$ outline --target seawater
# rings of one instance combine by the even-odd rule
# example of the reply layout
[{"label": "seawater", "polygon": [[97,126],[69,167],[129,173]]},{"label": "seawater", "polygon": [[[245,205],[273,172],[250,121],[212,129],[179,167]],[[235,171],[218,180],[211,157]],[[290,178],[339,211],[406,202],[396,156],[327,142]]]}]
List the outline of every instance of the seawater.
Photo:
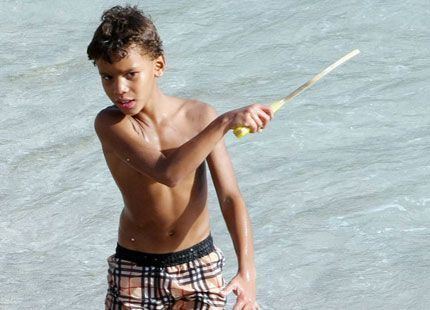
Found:
[{"label": "seawater", "polygon": [[[168,68],[161,81],[162,88],[170,95],[200,99],[213,105],[220,113],[255,102],[268,103],[286,95],[328,65],[355,48],[360,48],[361,54],[333,72],[280,111],[264,132],[237,140],[230,132],[225,139],[253,223],[258,281],[258,300],[263,309],[428,309],[430,305],[430,185],[430,107],[429,103],[430,5],[424,0],[389,1],[191,1],[131,1],[152,16],[164,41]],[[0,8],[0,155],[0,309],[102,309],[106,288],[106,258],[114,252],[122,200],[105,164],[93,126],[95,114],[110,103],[102,90],[96,68],[86,59],[86,49],[103,10],[122,1],[18,1],[2,0]],[[214,188],[210,183],[210,206],[213,235],[227,257],[226,278],[231,278],[236,272],[235,253],[220,212]]]}]

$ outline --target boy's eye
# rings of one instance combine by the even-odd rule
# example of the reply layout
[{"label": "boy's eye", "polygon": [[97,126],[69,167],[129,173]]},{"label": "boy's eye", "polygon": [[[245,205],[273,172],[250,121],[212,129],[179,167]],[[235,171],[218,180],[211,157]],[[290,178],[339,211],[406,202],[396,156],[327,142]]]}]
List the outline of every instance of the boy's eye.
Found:
[{"label": "boy's eye", "polygon": [[129,75],[127,76],[131,78],[136,77],[134,76],[138,73],[136,72],[130,72],[126,75]]},{"label": "boy's eye", "polygon": [[110,76],[101,76],[102,80],[108,81],[112,79],[111,78]]}]

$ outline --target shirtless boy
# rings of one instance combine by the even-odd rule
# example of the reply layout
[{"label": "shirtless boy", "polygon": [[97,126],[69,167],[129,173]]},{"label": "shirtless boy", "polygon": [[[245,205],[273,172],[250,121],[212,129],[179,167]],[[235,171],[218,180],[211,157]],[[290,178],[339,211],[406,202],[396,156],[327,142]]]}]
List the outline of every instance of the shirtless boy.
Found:
[{"label": "shirtless boy", "polygon": [[[210,105],[194,100],[182,99],[165,95],[157,85],[157,79],[162,76],[165,69],[165,60],[161,41],[152,22],[135,7],[124,7],[116,6],[104,12],[101,23],[88,47],[88,56],[98,68],[104,90],[114,105],[100,111],[95,120],[95,130],[100,140],[106,161],[112,175],[123,196],[124,204],[120,219],[116,252],[108,258],[108,290],[105,302],[106,309],[224,309],[227,294],[233,292],[238,296],[234,309],[257,309],[255,286],[256,272],[254,262],[251,223],[235,177],[232,165],[222,137],[230,130],[240,125],[249,127],[252,132],[261,131],[273,117],[273,110],[263,105],[255,104],[218,115]],[[206,162],[210,170],[222,213],[233,242],[238,261],[238,273],[226,286],[221,272],[225,261],[221,250],[212,241],[207,201]]]}]

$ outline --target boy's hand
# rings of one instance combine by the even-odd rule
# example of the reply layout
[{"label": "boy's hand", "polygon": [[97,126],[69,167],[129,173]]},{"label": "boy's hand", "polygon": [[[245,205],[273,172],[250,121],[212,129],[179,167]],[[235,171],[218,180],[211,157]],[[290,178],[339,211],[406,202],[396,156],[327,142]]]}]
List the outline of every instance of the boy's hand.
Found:
[{"label": "boy's hand", "polygon": [[238,273],[222,291],[226,296],[228,295],[233,291],[237,298],[236,303],[233,310],[251,310],[260,309],[256,301],[255,277],[251,277],[246,275],[247,274]]},{"label": "boy's hand", "polygon": [[234,110],[228,112],[224,114],[228,119],[228,125],[229,129],[233,129],[240,126],[243,127],[248,127],[252,133],[256,132],[260,132],[266,127],[269,122],[273,117],[274,113],[271,107],[260,104],[253,104],[248,106]]}]

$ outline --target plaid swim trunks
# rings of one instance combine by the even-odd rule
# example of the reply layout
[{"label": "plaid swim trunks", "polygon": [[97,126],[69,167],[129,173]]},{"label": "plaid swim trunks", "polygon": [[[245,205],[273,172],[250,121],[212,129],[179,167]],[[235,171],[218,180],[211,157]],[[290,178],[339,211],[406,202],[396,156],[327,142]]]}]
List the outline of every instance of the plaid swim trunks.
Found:
[{"label": "plaid swim trunks", "polygon": [[116,253],[108,257],[108,289],[105,301],[105,310],[149,309],[225,309],[226,297],[220,292],[226,283],[221,273],[226,261],[222,251],[214,245],[210,234],[206,239],[190,248],[177,252],[165,254],[152,254],[127,249],[117,244]]}]

